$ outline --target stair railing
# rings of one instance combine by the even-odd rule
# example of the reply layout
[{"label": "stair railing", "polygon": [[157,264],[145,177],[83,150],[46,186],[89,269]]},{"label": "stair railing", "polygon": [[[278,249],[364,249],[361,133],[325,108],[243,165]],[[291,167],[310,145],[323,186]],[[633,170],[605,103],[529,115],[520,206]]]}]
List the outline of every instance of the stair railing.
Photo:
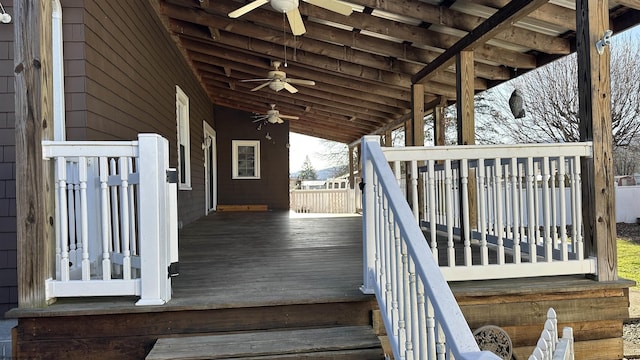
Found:
[{"label": "stair railing", "polygon": [[472,333],[422,234],[413,214],[406,201],[379,145],[380,139],[376,136],[365,136],[361,143],[364,174],[362,187],[363,191],[364,269],[364,283],[362,289],[364,293],[375,293],[395,359],[499,359],[495,354],[480,351]]}]

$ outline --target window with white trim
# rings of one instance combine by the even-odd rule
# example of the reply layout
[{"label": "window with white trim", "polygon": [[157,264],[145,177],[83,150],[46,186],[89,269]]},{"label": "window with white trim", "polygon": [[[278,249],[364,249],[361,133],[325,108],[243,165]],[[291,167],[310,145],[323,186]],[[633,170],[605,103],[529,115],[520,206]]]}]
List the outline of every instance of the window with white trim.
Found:
[{"label": "window with white trim", "polygon": [[260,179],[260,140],[232,140],[232,179]]},{"label": "window with white trim", "polygon": [[179,189],[184,190],[191,190],[190,150],[189,108],[189,99],[179,86],[176,85],[176,109],[177,131],[177,137],[178,161]]}]

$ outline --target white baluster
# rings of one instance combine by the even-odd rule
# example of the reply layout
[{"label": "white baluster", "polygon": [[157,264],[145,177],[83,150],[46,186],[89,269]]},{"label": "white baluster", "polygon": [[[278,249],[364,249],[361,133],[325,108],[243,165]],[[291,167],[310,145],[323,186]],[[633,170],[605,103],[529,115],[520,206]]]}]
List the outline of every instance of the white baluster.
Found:
[{"label": "white baluster", "polygon": [[89,234],[88,236],[89,228],[88,214],[87,191],[87,180],[88,176],[87,161],[86,157],[79,157],[78,162],[78,173],[80,209],[80,234],[82,246],[82,260],[81,264],[82,270],[82,280],[86,281],[90,280],[91,265],[89,257]]},{"label": "white baluster", "polygon": [[[131,255],[138,255],[137,250],[137,242],[136,219],[136,210],[135,206],[136,202],[136,184],[129,184],[129,212],[131,215],[132,219],[130,222],[130,245]],[[137,173],[138,166],[133,167],[135,163],[138,159],[137,157],[134,162],[134,158],[128,157],[129,164],[129,168],[132,173]]]},{"label": "white baluster", "polygon": [[76,252],[77,248],[76,241],[76,216],[74,187],[77,183],[77,175],[76,177],[77,168],[76,164],[70,161],[66,163],[67,173],[67,210],[69,247],[69,266],[72,267],[77,266],[77,256]]},{"label": "white baluster", "polygon": [[558,233],[557,224],[558,208],[557,210],[558,202],[556,188],[556,182],[558,178],[557,169],[557,159],[555,160],[550,160],[550,185],[551,189],[550,193],[551,199],[550,201],[551,205],[551,224],[550,222],[551,230],[551,235],[553,247],[555,249],[559,249]]},{"label": "white baluster", "polygon": [[455,267],[455,252],[453,236],[453,201],[452,197],[453,189],[452,181],[451,160],[445,160],[445,204],[445,208],[447,211],[446,221],[447,231],[447,251],[448,267]]},{"label": "white baluster", "polygon": [[119,160],[121,184],[120,194],[121,196],[120,208],[122,221],[122,240],[123,262],[123,279],[127,280],[131,280],[131,266],[129,228],[130,217],[129,212],[129,196],[128,181],[129,177],[128,162],[126,158],[122,157]]},{"label": "white baluster", "polygon": [[527,239],[529,243],[529,247],[530,263],[537,263],[537,238],[536,240],[537,231],[535,228],[535,217],[536,207],[535,209],[536,188],[535,184],[536,178],[534,170],[533,158],[529,157],[527,159],[527,169],[526,173],[527,185],[527,204],[528,220]]},{"label": "white baluster", "polygon": [[576,229],[576,234],[575,238],[576,246],[576,251],[579,261],[584,259],[583,241],[582,218],[582,207],[581,184],[580,159],[577,155],[574,159],[575,185],[576,193],[576,211],[573,224],[574,229]]},{"label": "white baluster", "polygon": [[436,325],[434,310],[431,300],[432,293],[431,296],[427,296],[426,301],[427,328],[427,359],[435,359],[436,357],[437,340],[435,327]]},{"label": "white baluster", "polygon": [[404,290],[403,299],[405,303],[406,343],[406,360],[413,360],[414,350],[413,345],[414,337],[417,332],[416,325],[417,325],[416,321],[417,313],[414,305],[417,301],[415,287],[415,268],[413,267],[413,263],[408,253],[405,241],[403,241],[403,263],[404,267],[403,271],[404,277]]},{"label": "white baluster", "polygon": [[505,256],[503,232],[504,227],[503,220],[503,203],[502,199],[503,189],[503,184],[501,159],[496,157],[494,165],[494,173],[495,205],[495,234],[497,237],[497,263],[501,265],[505,263]]},{"label": "white baluster", "polygon": [[513,232],[513,242],[514,246],[513,251],[514,263],[519,264],[521,261],[521,255],[520,242],[521,238],[520,223],[520,209],[521,199],[520,197],[518,167],[517,158],[514,157],[510,159],[511,173],[511,184],[512,194],[511,198],[512,214],[513,224],[512,222]]},{"label": "white baluster", "polygon": [[436,330],[437,328],[436,335],[436,358],[439,360],[445,360],[447,355],[446,340],[444,333],[440,324],[440,320],[436,320],[437,325]]},{"label": "white baluster", "polygon": [[[118,214],[118,209],[122,206],[119,206],[118,195],[118,186],[110,186],[111,200],[111,210],[112,214],[111,218],[112,224],[112,232],[111,230],[112,238],[111,249],[116,253],[121,253],[120,230],[120,214]],[[112,158],[110,161],[110,175],[117,175],[118,171],[116,164],[116,160]]]},{"label": "white baluster", "polygon": [[469,210],[469,191],[468,184],[469,180],[468,161],[467,159],[462,159],[460,163],[461,168],[460,171],[460,175],[462,190],[461,188],[462,198],[462,212],[463,228],[464,232],[463,236],[464,246],[464,266],[472,266],[471,232],[471,228]]},{"label": "white baluster", "polygon": [[406,352],[407,333],[406,324],[406,308],[405,304],[406,294],[405,289],[408,282],[407,271],[405,271],[407,264],[406,253],[406,249],[401,237],[400,230],[396,224],[395,229],[397,242],[396,249],[396,262],[397,270],[396,268],[397,276],[396,281],[398,286],[396,294],[398,306],[398,340],[400,344],[400,353],[402,354]]},{"label": "white baluster", "polygon": [[102,232],[102,270],[103,280],[111,280],[110,242],[110,218],[108,190],[108,166],[106,157],[100,157],[99,162],[99,169],[101,200],[101,210]]},{"label": "white baluster", "polygon": [[487,225],[486,202],[485,182],[486,178],[485,173],[485,160],[479,157],[478,162],[478,184],[479,206],[479,218],[481,241],[480,245],[480,249],[481,265],[488,265],[489,263],[488,257],[487,236]]},{"label": "white baluster", "polygon": [[513,237],[512,230],[513,232],[513,217],[512,206],[513,202],[511,189],[512,189],[512,176],[511,176],[509,163],[505,163],[505,165],[502,165],[503,177],[502,181],[503,185],[501,191],[504,195],[504,202],[500,204],[502,204],[504,218],[503,222],[504,226],[504,237],[508,239],[512,239]]},{"label": "white baluster", "polygon": [[428,325],[425,308],[425,293],[424,284],[421,278],[419,276],[417,279],[417,300],[418,322],[418,342],[417,340],[418,348],[418,360],[426,360],[428,357],[427,349],[428,351],[427,333],[427,329]]},{"label": "white baluster", "polygon": [[567,227],[566,218],[566,196],[565,192],[566,160],[564,156],[561,156],[559,159],[558,175],[559,183],[559,190],[560,230],[560,241],[561,257],[562,261],[568,261],[568,247],[566,227]]},{"label": "white baluster", "polygon": [[550,229],[551,225],[550,214],[550,205],[549,184],[550,180],[549,157],[543,157],[542,170],[542,193],[543,215],[543,219],[544,237],[543,242],[545,250],[545,260],[549,262],[553,261],[553,247]]},{"label": "white baluster", "polygon": [[[76,252],[76,257],[74,257],[74,261],[81,266],[82,262],[82,258],[84,250],[82,235],[83,228],[82,227],[82,209],[81,202],[80,179],[80,162],[83,157],[79,157],[76,166],[74,173],[74,190],[75,218],[75,223],[76,245],[77,245]],[[86,157],[85,159],[85,169],[86,167]]]},{"label": "white baluster", "polygon": [[67,174],[66,171],[67,163],[65,157],[59,157],[56,162],[58,179],[59,211],[60,220],[58,224],[60,225],[60,281],[69,281],[69,264],[68,233],[68,211],[67,206],[66,183]]},{"label": "white baluster", "polygon": [[436,189],[435,168],[434,170],[435,161],[432,160],[428,162],[428,183],[429,205],[430,211],[429,215],[430,229],[430,241],[431,239],[430,247],[435,260],[439,265],[439,260],[437,242],[437,238],[436,227],[437,223],[436,194]]},{"label": "white baluster", "polygon": [[412,208],[415,219],[418,224],[420,224],[419,212],[418,189],[418,172],[417,161],[413,160],[410,162],[411,166],[411,178],[412,200]]}]

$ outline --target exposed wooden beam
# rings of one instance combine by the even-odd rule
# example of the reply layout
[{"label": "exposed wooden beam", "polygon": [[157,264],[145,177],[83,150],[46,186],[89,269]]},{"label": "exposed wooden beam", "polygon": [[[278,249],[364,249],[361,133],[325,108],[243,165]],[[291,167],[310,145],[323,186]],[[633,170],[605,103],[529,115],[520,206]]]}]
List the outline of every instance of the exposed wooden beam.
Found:
[{"label": "exposed wooden beam", "polygon": [[[301,12],[306,15],[319,18],[326,20],[379,34],[389,36],[422,45],[434,47],[442,49],[447,49],[460,41],[460,37],[414,26],[361,13],[355,12],[347,17],[335,13],[321,8],[301,3],[299,7]],[[483,58],[513,67],[524,68],[535,68],[535,58],[529,55],[482,43],[474,48]],[[492,33],[492,38],[496,34],[506,29],[506,27],[502,27],[497,31]]]},{"label": "exposed wooden beam", "polygon": [[608,0],[577,0],[576,36],[578,71],[579,119],[580,141],[593,141],[593,157],[582,159],[582,201],[584,233],[585,257],[597,256],[597,277],[599,281],[610,281],[617,280],[617,263],[614,176],[612,152],[611,88],[609,71],[610,63],[610,49],[606,46],[603,54],[598,54],[595,44],[609,27],[609,19]]},{"label": "exposed wooden beam", "polygon": [[412,77],[412,83],[418,83],[428,80],[435,72],[447,67],[454,61],[457,54],[464,50],[474,50],[480,47],[497,33],[501,31],[540,6],[548,2],[550,0],[511,0],[508,4],[493,15],[479,26],[446,50],[443,54]]},{"label": "exposed wooden beam", "polygon": [[[462,12],[420,1],[403,0],[397,1],[362,0],[350,0],[352,3],[386,11],[408,17],[420,19],[425,22],[449,27],[468,32],[471,31],[484,21],[484,18],[467,14]],[[501,40],[546,53],[555,54],[568,54],[570,51],[570,45],[568,40],[548,35],[518,27],[513,26],[495,35],[495,39]]]},{"label": "exposed wooden beam", "polygon": [[[405,25],[400,23],[355,12],[348,17],[337,14],[314,6],[310,6],[302,2],[299,6],[300,11],[305,15],[323,19],[347,26],[351,26],[383,35],[390,36],[428,46],[444,49],[458,41],[459,37],[436,32],[415,26]],[[505,64],[512,67],[525,68],[535,67],[535,60],[533,56],[493,46],[483,45],[477,51],[477,56],[487,60]],[[282,29],[282,18],[277,13],[268,10],[256,9],[242,16],[243,20],[277,29]],[[217,0],[215,6],[209,7],[209,12],[225,16],[228,12],[237,8],[237,2],[230,0]],[[207,17],[207,13],[193,9],[193,13],[200,18],[195,22],[203,24]],[[313,28],[314,23],[309,21],[304,24],[308,31],[303,37],[316,32]],[[172,16],[169,5],[165,5],[165,15]]]},{"label": "exposed wooden beam", "polygon": [[[576,31],[575,13],[572,9],[549,3],[544,5],[528,14],[527,17],[533,19],[541,21],[563,28]],[[479,4],[497,9],[504,7],[511,0],[468,0],[474,3]]]},{"label": "exposed wooden beam", "polygon": [[640,10],[640,0],[616,0],[616,3],[632,9]]},{"label": "exposed wooden beam", "polygon": [[[409,109],[411,103],[394,99],[373,95],[364,91],[354,89],[350,93],[344,92],[340,89],[336,89],[330,85],[326,85],[317,81],[315,86],[311,86],[299,87],[300,92],[295,95],[304,96],[308,95],[321,99],[342,103],[349,107],[356,106],[362,106],[373,110],[390,114],[396,113],[400,109]],[[238,76],[245,74],[252,76],[245,76],[244,79],[259,77],[263,77],[265,73],[260,73],[260,71],[240,64],[236,65],[229,63],[238,72]],[[203,56],[196,54],[191,54],[192,58],[196,61],[211,66],[215,64],[219,64],[225,61],[231,62],[233,60],[211,56]],[[198,66],[203,71],[207,71],[211,72],[215,70],[205,66]],[[362,102],[357,105],[352,103],[354,98]],[[248,84],[243,84],[243,87],[248,87]],[[204,72],[201,76],[208,76]],[[266,88],[263,92],[269,91]]]},{"label": "exposed wooden beam", "polygon": [[55,242],[54,213],[54,198],[53,167],[50,161],[43,161],[41,140],[53,140],[53,103],[51,50],[52,46],[51,30],[52,10],[51,1],[30,0],[14,1],[14,58],[15,80],[15,133],[16,171],[16,217],[18,292],[18,304],[20,308],[39,308],[47,305],[46,292],[46,279],[53,277],[52,270],[52,250]]}]

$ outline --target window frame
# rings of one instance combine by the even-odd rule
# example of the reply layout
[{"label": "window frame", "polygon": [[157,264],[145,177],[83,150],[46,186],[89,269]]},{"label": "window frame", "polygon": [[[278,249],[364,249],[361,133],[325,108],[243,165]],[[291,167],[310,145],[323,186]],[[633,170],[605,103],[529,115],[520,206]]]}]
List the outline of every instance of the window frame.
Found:
[{"label": "window frame", "polygon": [[[259,179],[261,178],[260,167],[260,140],[232,140],[232,179],[237,180],[248,180]],[[254,176],[247,176],[239,175],[238,156],[238,149],[242,146],[254,147]]]},{"label": "window frame", "polygon": [[[179,190],[192,190],[191,183],[191,167],[190,154],[191,150],[190,141],[190,121],[189,98],[181,88],[176,84],[176,113],[177,139],[178,179],[178,186]],[[184,148],[184,154],[182,151]]]}]

